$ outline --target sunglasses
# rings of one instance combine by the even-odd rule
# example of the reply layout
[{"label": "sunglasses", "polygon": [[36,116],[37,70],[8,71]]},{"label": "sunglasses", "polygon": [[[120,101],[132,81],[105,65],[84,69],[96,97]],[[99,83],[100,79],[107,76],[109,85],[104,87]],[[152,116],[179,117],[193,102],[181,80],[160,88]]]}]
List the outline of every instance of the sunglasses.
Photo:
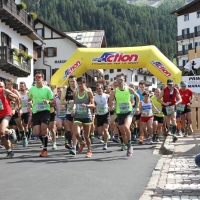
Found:
[{"label": "sunglasses", "polygon": [[35,78],[39,79],[43,77],[41,75],[37,75],[36,74]]},{"label": "sunglasses", "polygon": [[124,80],[122,79],[116,79],[117,82],[122,82]]},{"label": "sunglasses", "polygon": [[181,87],[186,87],[186,85],[181,85]]},{"label": "sunglasses", "polygon": [[173,84],[168,84],[168,86],[173,86]]}]

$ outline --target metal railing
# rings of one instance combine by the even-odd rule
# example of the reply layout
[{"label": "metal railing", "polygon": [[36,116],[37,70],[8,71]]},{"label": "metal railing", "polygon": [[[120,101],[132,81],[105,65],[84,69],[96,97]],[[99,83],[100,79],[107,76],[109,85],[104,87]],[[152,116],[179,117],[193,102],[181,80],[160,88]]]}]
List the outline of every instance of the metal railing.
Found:
[{"label": "metal railing", "polygon": [[2,8],[8,12],[21,22],[26,25],[31,29],[34,30],[34,21],[25,10],[19,8],[19,7],[14,1],[10,0],[0,0],[0,8]]}]

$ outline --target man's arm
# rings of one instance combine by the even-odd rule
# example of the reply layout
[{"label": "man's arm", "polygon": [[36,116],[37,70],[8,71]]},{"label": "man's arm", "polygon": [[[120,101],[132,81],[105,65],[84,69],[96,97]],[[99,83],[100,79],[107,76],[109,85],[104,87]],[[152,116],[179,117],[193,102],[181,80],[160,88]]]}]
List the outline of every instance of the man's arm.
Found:
[{"label": "man's arm", "polygon": [[182,103],[182,99],[180,94],[178,90],[176,90],[176,96],[177,102],[174,104],[177,105],[179,104]]},{"label": "man's arm", "polygon": [[165,105],[165,103],[160,99],[162,99],[164,95],[164,91],[162,90],[160,94],[157,98],[157,101],[163,105]]},{"label": "man's arm", "polygon": [[138,108],[139,110],[140,99],[139,95],[137,93],[134,89],[130,88],[129,87],[129,92],[135,96],[136,98],[136,110]]},{"label": "man's arm", "polygon": [[68,103],[65,98],[66,98],[67,88],[66,86],[62,91],[61,97],[60,100],[60,105],[67,105]]},{"label": "man's arm", "polygon": [[114,106],[114,102],[115,90],[113,90],[110,95],[108,104],[110,108],[110,110],[113,110]]},{"label": "man's arm", "polygon": [[20,101],[19,96],[7,89],[4,90],[4,95],[7,96],[8,96],[8,99],[10,97],[15,99],[15,102],[18,108],[20,108]]},{"label": "man's arm", "polygon": [[93,93],[89,91],[88,94],[89,99],[90,103],[90,104],[86,106],[89,108],[95,108],[94,99]]}]

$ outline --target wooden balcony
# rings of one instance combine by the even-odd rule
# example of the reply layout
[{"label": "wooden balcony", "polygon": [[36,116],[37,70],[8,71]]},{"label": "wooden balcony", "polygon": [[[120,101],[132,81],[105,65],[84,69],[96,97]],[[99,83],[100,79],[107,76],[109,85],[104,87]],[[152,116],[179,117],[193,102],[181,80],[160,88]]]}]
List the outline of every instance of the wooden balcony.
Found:
[{"label": "wooden balcony", "polygon": [[189,39],[194,37],[194,33],[190,33],[188,34],[180,35],[176,37],[177,42],[178,41],[186,39]]},{"label": "wooden balcony", "polygon": [[31,73],[31,66],[30,61],[24,61],[23,59],[19,58],[16,56],[14,56],[12,50],[8,47],[4,46],[0,46],[0,68],[1,70],[11,74],[18,77],[26,77],[30,75]]},{"label": "wooden balcony", "polygon": [[177,56],[187,55],[188,54],[188,50],[181,50],[183,51],[178,51],[177,54]]},{"label": "wooden balcony", "polygon": [[199,37],[200,35],[200,31],[194,33],[195,37]]},{"label": "wooden balcony", "polygon": [[145,70],[141,68],[140,67],[137,71],[138,74],[148,76],[155,76],[147,70]]},{"label": "wooden balcony", "polygon": [[34,29],[34,21],[28,14],[25,10],[19,8],[17,4],[15,4],[15,2],[11,0],[0,0],[0,16],[1,22],[5,22],[6,26],[7,25],[22,36],[27,36],[33,40],[42,40],[37,34]]}]

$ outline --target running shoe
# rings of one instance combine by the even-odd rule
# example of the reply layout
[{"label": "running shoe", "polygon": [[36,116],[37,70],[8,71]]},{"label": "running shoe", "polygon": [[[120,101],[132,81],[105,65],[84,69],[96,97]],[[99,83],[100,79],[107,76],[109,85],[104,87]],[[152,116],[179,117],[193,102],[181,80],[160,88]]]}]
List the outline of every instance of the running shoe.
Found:
[{"label": "running shoe", "polygon": [[178,135],[181,136],[183,135],[181,129],[179,132],[178,130]]},{"label": "running shoe", "polygon": [[65,148],[70,150],[71,148],[70,144],[66,143],[65,144]]},{"label": "running shoe", "polygon": [[86,144],[84,143],[82,143],[79,148],[78,151],[78,153],[81,153],[82,152],[84,147],[85,147]]},{"label": "running shoe", "polygon": [[95,140],[94,134],[91,134],[90,136],[91,144],[95,143],[94,142],[94,138]]},{"label": "running shoe", "polygon": [[88,150],[86,156],[86,158],[91,158],[92,156],[92,151],[90,150]]},{"label": "running shoe", "polygon": [[17,138],[16,133],[14,129],[12,129],[10,134],[11,142],[14,144],[18,143],[17,142]]},{"label": "running shoe", "polygon": [[137,141],[136,135],[132,134],[131,142],[132,141]]},{"label": "running shoe", "polygon": [[27,138],[23,138],[23,147],[27,147],[28,145],[28,143]]},{"label": "running shoe", "polygon": [[63,131],[61,131],[61,137],[64,138],[65,136],[65,132]]},{"label": "running shoe", "polygon": [[148,139],[148,143],[149,145],[153,144],[152,139],[152,137],[149,137]]},{"label": "running shoe", "polygon": [[179,139],[175,136],[172,137],[173,142],[175,142]]},{"label": "running shoe", "polygon": [[52,149],[55,150],[57,149],[57,147],[56,143],[53,143],[52,145]]},{"label": "running shoe", "polygon": [[121,151],[124,151],[126,147],[126,146],[123,142],[121,146]]},{"label": "running shoe", "polygon": [[146,140],[145,138],[144,144],[149,144],[149,138],[147,138]]},{"label": "running shoe", "polygon": [[12,158],[14,155],[15,154],[11,151],[9,152],[7,152],[7,154],[5,158],[8,159]]},{"label": "running shoe", "polygon": [[110,138],[110,134],[108,134],[108,140],[110,140],[111,136]]},{"label": "running shoe", "polygon": [[0,148],[5,148],[4,145],[0,144]]},{"label": "running shoe", "polygon": [[160,140],[158,136],[156,136],[155,142],[160,142]]},{"label": "running shoe", "polygon": [[128,144],[127,147],[127,156],[132,156],[133,152],[131,144]]},{"label": "running shoe", "polygon": [[119,136],[115,136],[113,139],[113,142],[117,143],[121,143],[120,142]]},{"label": "running shoe", "polygon": [[192,135],[193,134],[193,130],[191,126],[188,126],[187,131],[188,129],[188,135]]},{"label": "running shoe", "polygon": [[48,153],[47,150],[45,150],[43,149],[40,155],[40,157],[46,157]]},{"label": "running shoe", "polygon": [[75,155],[76,155],[76,148],[72,147],[70,151],[70,154]]},{"label": "running shoe", "polygon": [[155,142],[156,140],[157,135],[155,134],[153,134],[152,141]]},{"label": "running shoe", "polygon": [[46,136],[48,137],[48,141],[51,142],[52,140],[52,139],[51,135]]},{"label": "running shoe", "polygon": [[144,140],[143,142],[143,138],[140,138],[139,140],[139,144],[143,144]]},{"label": "running shoe", "polygon": [[107,150],[108,148],[106,143],[104,143],[103,146],[103,150]]}]

